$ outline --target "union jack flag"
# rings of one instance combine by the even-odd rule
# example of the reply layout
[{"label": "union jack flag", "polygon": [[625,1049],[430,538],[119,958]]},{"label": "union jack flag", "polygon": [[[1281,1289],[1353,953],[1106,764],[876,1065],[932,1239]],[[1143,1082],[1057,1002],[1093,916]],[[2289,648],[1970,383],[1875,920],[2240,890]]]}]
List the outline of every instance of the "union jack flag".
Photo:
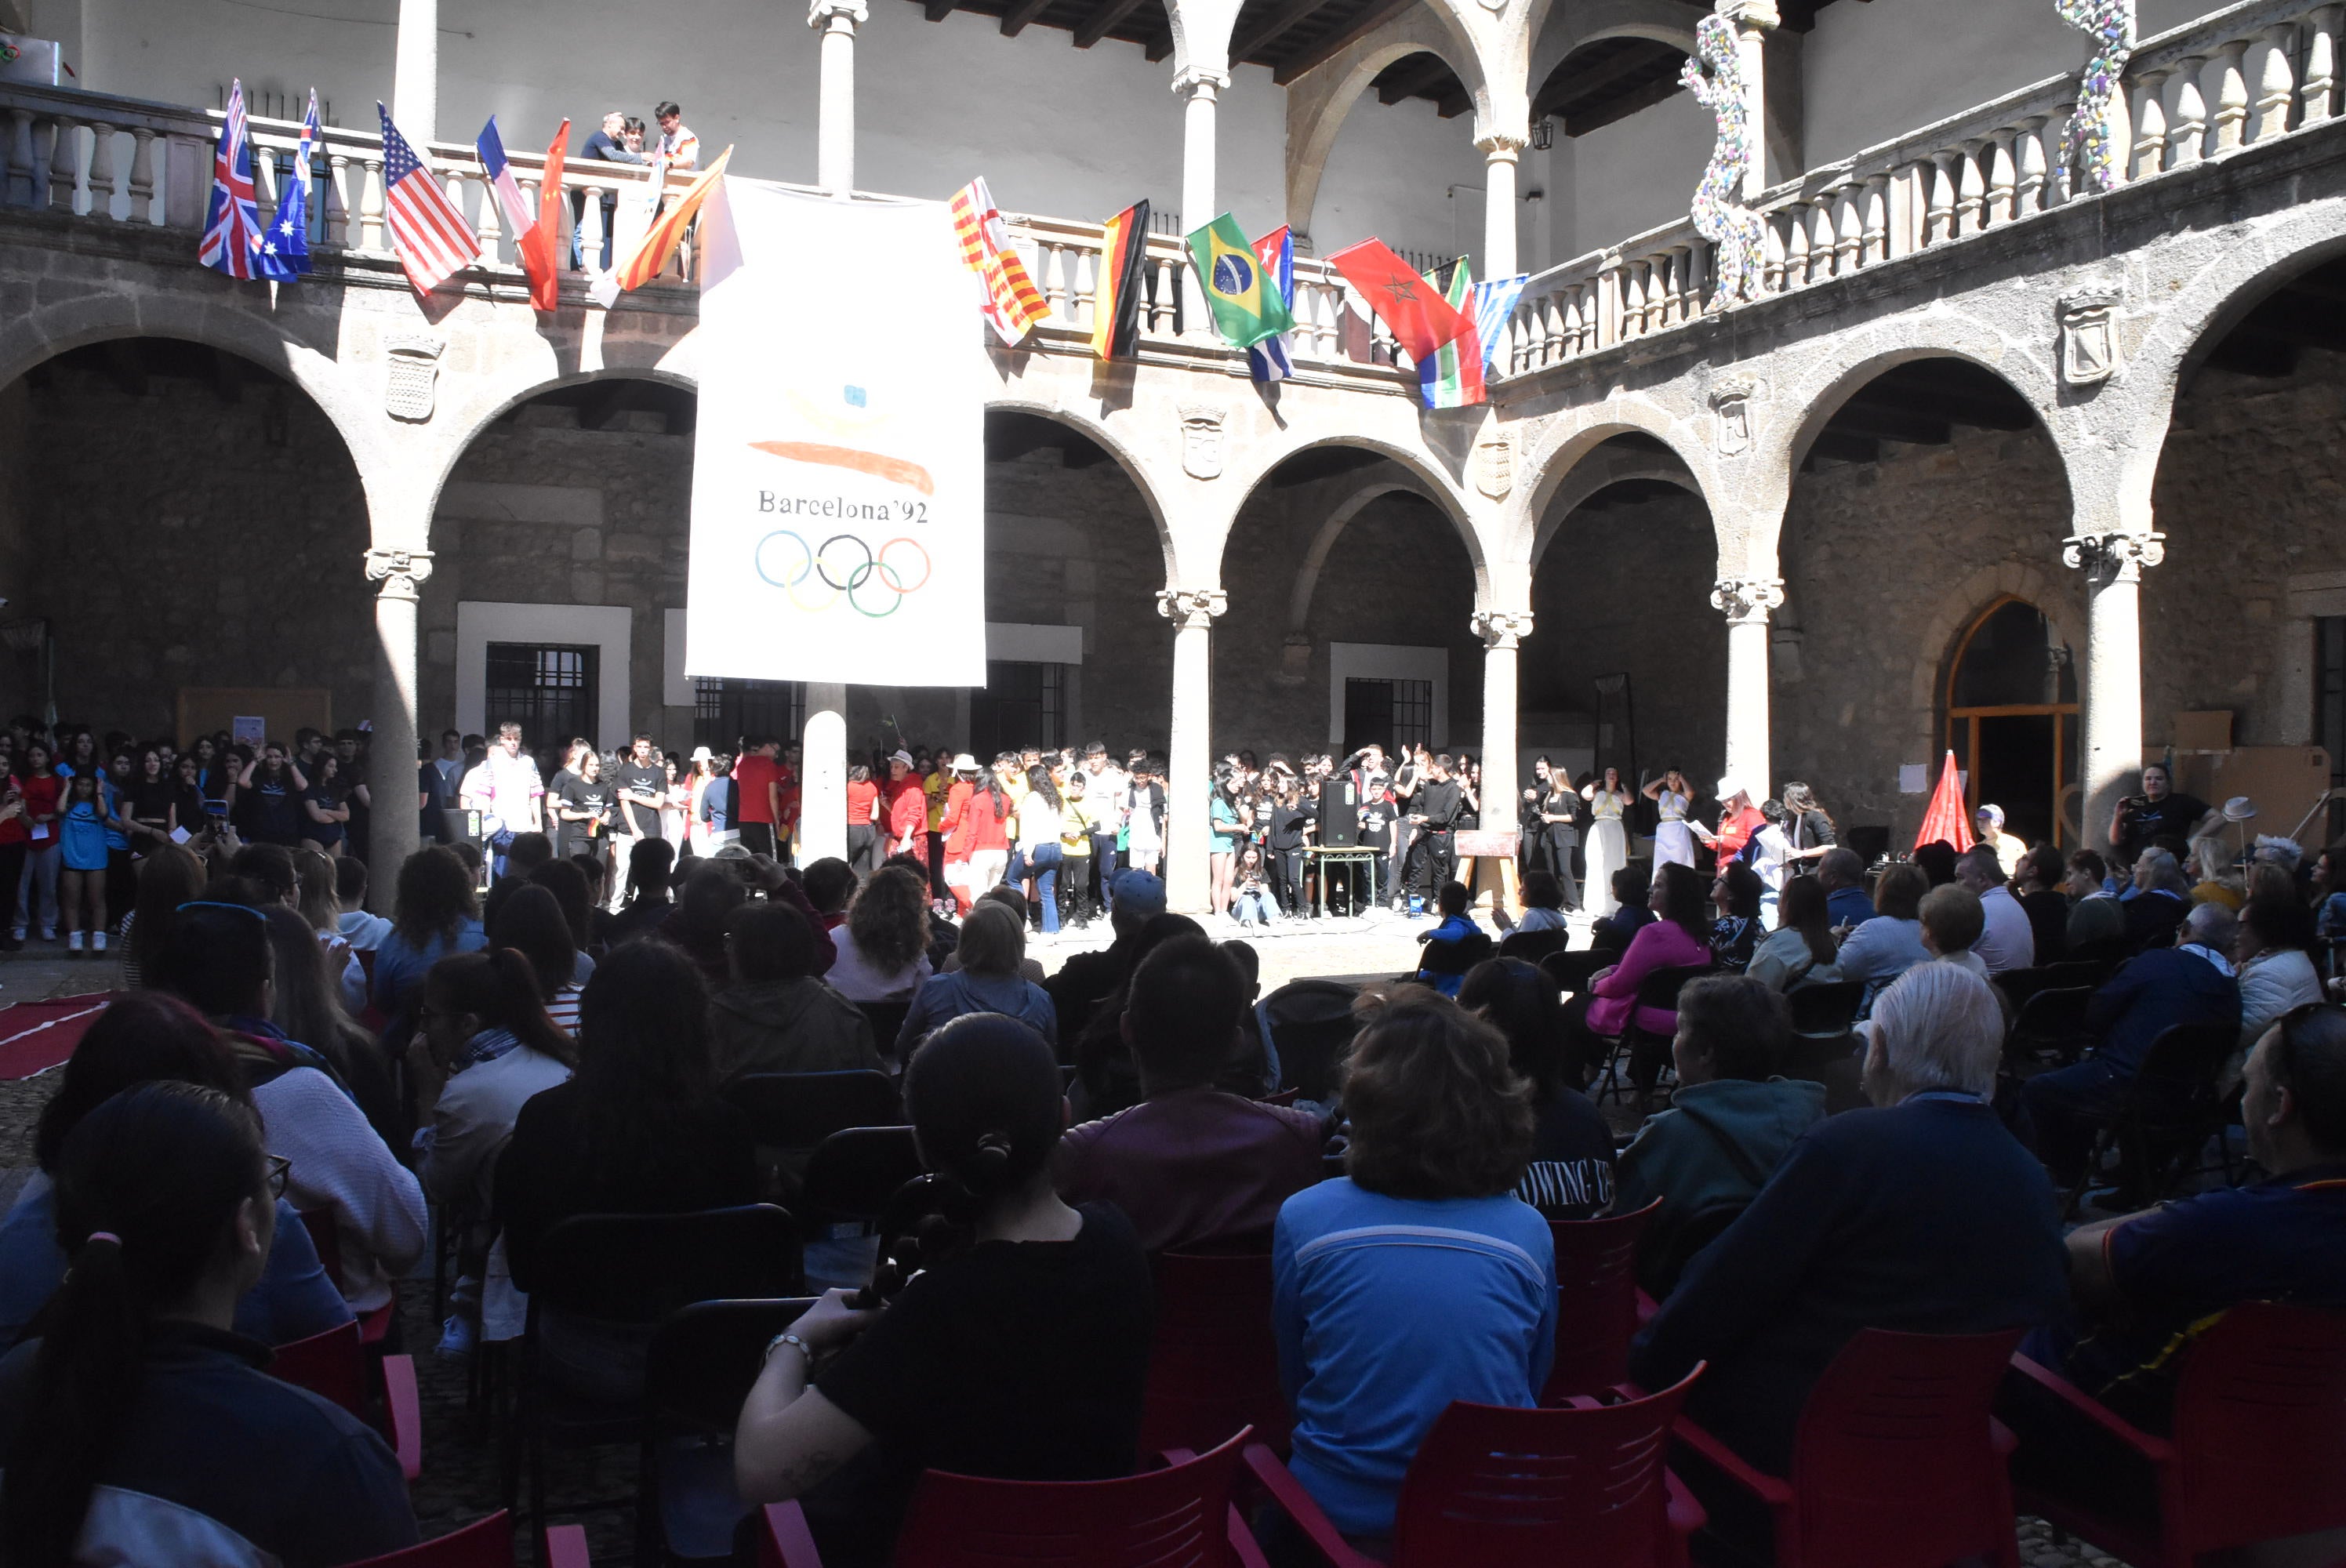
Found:
[{"label": "union jack flag", "polygon": [[308,229],[309,196],[312,173],[312,151],[319,138],[319,112],[316,93],[311,89],[297,152],[283,179],[277,209],[268,231],[260,238],[257,269],[260,275],[272,281],[290,281],[311,270]]},{"label": "union jack flag", "polygon": [[378,106],[384,148],[384,175],[388,221],[393,243],[414,290],[426,294],[452,274],[478,259],[480,249],[477,234],[465,216],[451,202],[429,168],[423,165],[379,101]]},{"label": "union jack flag", "polygon": [[199,262],[232,278],[249,280],[258,277],[255,262],[260,238],[245,107],[240,79],[233,81],[226,107],[225,121],[216,151],[214,179],[206,225],[199,245]]}]

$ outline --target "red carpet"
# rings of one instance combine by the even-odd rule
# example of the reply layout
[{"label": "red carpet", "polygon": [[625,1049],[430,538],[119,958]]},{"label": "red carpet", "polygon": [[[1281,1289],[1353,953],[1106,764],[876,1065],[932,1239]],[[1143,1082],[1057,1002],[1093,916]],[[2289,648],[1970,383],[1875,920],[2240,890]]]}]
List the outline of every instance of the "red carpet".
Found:
[{"label": "red carpet", "polygon": [[87,1027],[118,993],[107,992],[0,1007],[0,1081],[26,1078],[63,1064],[72,1054]]}]

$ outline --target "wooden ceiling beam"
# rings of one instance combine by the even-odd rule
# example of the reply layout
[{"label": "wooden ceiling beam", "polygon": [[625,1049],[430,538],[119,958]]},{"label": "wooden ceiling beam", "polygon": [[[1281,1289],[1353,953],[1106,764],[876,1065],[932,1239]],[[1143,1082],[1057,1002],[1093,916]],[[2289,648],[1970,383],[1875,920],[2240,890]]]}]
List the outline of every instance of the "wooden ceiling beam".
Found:
[{"label": "wooden ceiling beam", "polygon": [[1447,78],[1454,83],[1455,75],[1451,66],[1438,56],[1429,52],[1399,63],[1386,72],[1384,84],[1377,87],[1379,102],[1390,105],[1416,95]]},{"label": "wooden ceiling beam", "polygon": [[1457,117],[1473,107],[1471,96],[1462,85],[1454,85],[1453,90],[1435,99],[1438,117],[1448,119]]},{"label": "wooden ceiling beam", "polygon": [[1229,57],[1233,63],[1246,61],[1269,44],[1322,9],[1330,0],[1287,0],[1286,4],[1250,30],[1235,37],[1229,48]]},{"label": "wooden ceiling beam", "polygon": [[926,0],[924,10],[925,18],[931,22],[943,22],[957,6],[957,0]]},{"label": "wooden ceiling beam", "polygon": [[1014,37],[1043,14],[1052,0],[1015,0],[1003,13],[1000,25],[1001,36]]},{"label": "wooden ceiling beam", "polygon": [[1568,76],[1572,57],[1559,64],[1534,104],[1533,117],[1566,112],[1570,105],[1597,93],[1653,66],[1655,56],[1642,48],[1620,48],[1602,66],[1577,76]]},{"label": "wooden ceiling beam", "polygon": [[1316,45],[1311,46],[1275,69],[1274,85],[1285,86],[1409,11],[1420,0],[1372,0],[1369,9],[1351,27]]},{"label": "wooden ceiling beam", "polygon": [[1074,46],[1085,49],[1092,47],[1141,6],[1145,0],[1105,0],[1073,31]]},{"label": "wooden ceiling beam", "polygon": [[1174,45],[1169,24],[1158,31],[1148,41],[1145,48],[1145,58],[1151,63],[1159,62],[1170,56],[1173,52]]}]

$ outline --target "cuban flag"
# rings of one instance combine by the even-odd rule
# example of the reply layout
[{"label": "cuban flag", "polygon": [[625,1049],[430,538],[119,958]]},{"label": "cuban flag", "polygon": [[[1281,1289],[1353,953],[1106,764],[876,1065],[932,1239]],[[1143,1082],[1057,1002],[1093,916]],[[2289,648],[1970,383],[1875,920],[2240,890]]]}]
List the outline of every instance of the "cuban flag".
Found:
[{"label": "cuban flag", "polygon": [[259,276],[275,282],[291,281],[311,270],[308,237],[309,200],[312,173],[312,152],[319,139],[319,109],[314,87],[311,92],[297,152],[282,182],[278,208],[269,229],[261,238],[256,266]]},{"label": "cuban flag", "polygon": [[[1294,296],[1292,227],[1283,226],[1252,243],[1265,278],[1275,287],[1281,300],[1291,311]],[[1289,334],[1280,334],[1262,341],[1246,350],[1250,379],[1258,382],[1271,382],[1287,379],[1295,373],[1289,350]]]},{"label": "cuban flag", "polygon": [[198,259],[201,264],[236,279],[250,280],[259,276],[255,259],[261,244],[244,100],[240,79],[232,81],[222,130],[216,150],[214,182]]}]

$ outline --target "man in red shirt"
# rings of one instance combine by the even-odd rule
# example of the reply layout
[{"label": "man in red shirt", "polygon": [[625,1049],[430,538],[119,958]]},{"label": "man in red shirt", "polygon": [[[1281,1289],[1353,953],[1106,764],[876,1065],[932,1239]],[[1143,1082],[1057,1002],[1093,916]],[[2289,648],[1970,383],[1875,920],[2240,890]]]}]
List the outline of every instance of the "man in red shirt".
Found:
[{"label": "man in red shirt", "polygon": [[889,780],[882,789],[887,835],[886,855],[909,852],[918,855],[926,863],[927,799],[909,752],[900,748],[889,758]]},{"label": "man in red shirt", "polygon": [[740,835],[740,842],[753,853],[777,854],[775,825],[780,819],[780,769],[776,759],[780,743],[768,736],[748,736],[733,770],[735,803],[734,820]]}]

